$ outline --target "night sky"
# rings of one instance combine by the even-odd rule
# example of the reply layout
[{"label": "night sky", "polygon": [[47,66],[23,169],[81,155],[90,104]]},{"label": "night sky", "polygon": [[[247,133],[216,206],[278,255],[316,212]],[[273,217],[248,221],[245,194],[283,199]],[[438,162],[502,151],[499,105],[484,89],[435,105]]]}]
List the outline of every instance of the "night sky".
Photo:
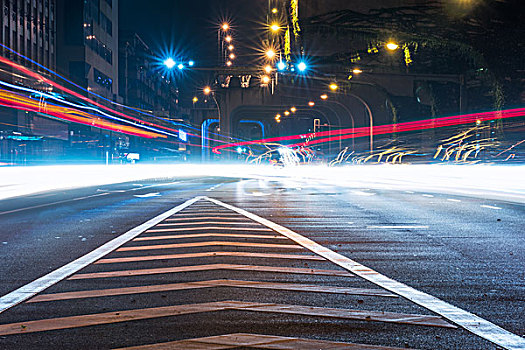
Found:
[{"label": "night sky", "polygon": [[230,19],[233,25],[236,50],[236,54],[241,57],[251,52],[248,48],[257,45],[258,41],[255,30],[263,31],[260,23],[265,20],[267,0],[139,0],[122,0],[118,3],[120,8],[119,25],[121,29],[134,31],[139,34],[155,53],[161,54],[171,47],[176,52],[193,58],[202,66],[215,65],[217,57],[217,28],[223,19]]}]

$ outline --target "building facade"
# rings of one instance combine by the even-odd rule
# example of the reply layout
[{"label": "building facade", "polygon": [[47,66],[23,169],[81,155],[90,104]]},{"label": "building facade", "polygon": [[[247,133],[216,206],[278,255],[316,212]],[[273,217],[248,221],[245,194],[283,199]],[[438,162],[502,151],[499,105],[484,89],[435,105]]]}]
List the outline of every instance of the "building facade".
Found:
[{"label": "building facade", "polygon": [[61,19],[57,24],[57,70],[90,92],[114,101],[118,100],[119,93],[118,88],[118,0],[57,0],[57,17]]},{"label": "building facade", "polygon": [[[0,0],[2,11],[0,18],[0,42],[4,45],[38,63],[50,69],[55,69],[56,65],[56,4],[55,0]],[[11,52],[4,47],[0,47],[0,53],[1,55],[25,66],[36,70],[40,70],[37,65],[26,60]]]},{"label": "building facade", "polygon": [[119,90],[125,104],[134,107],[147,111],[158,116],[173,118],[178,114],[178,89],[173,78],[170,73],[158,67],[161,65],[152,58],[155,56],[147,44],[142,40],[138,34],[131,32],[121,32],[119,38]]}]

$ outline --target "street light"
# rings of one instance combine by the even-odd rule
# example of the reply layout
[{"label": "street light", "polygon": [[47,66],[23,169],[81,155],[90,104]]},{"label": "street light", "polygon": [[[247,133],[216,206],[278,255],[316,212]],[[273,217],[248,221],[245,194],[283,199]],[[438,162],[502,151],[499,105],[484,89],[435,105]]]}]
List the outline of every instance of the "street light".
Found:
[{"label": "street light", "polygon": [[292,113],[294,113],[298,110],[297,109],[296,107],[291,107],[291,109],[290,109]]},{"label": "street light", "polygon": [[269,84],[271,80],[269,76],[265,75],[261,77],[261,82],[264,84]]},{"label": "street light", "polygon": [[331,83],[329,86],[330,90],[334,91],[338,90],[339,87],[338,86],[336,83]]},{"label": "street light", "polygon": [[282,61],[279,61],[277,65],[278,70],[282,71],[286,69],[286,63]]},{"label": "street light", "polygon": [[225,22],[226,23],[223,23],[221,27],[223,31],[228,31],[230,27],[230,25],[229,24]]},{"label": "street light", "polygon": [[363,71],[362,70],[358,68],[354,68],[352,71],[352,73],[358,75],[356,74],[361,74]]},{"label": "street light", "polygon": [[289,116],[290,114],[290,112],[289,111],[285,111],[284,114],[285,116]]},{"label": "street light", "polygon": [[232,66],[233,63],[231,63],[233,62],[228,60],[226,63],[226,64],[228,67]]},{"label": "street light", "polygon": [[211,92],[211,88],[209,86],[205,86],[207,87],[204,87],[203,92],[205,95],[209,95]]},{"label": "street light", "polygon": [[189,66],[192,67],[194,66],[195,62],[192,60],[191,59],[188,63]]},{"label": "street light", "polygon": [[301,62],[297,65],[297,69],[298,68],[300,72],[304,72],[307,68],[307,66],[305,62]]},{"label": "street light", "polygon": [[323,94],[319,97],[323,100],[324,100],[328,99],[328,95],[327,94]]},{"label": "street light", "polygon": [[278,33],[280,31],[281,27],[276,23],[274,23],[270,25],[270,30],[274,33]]},{"label": "street light", "polygon": [[194,98],[192,100],[194,104],[198,102],[198,97],[194,96],[196,97],[192,97]]},{"label": "street light", "polygon": [[176,63],[171,57],[169,58],[168,58],[163,62],[165,66],[169,69],[172,69],[176,64]]},{"label": "street light", "polygon": [[177,68],[180,70],[183,70],[185,67],[183,63],[179,63],[181,64],[178,64]]},{"label": "street light", "polygon": [[271,12],[274,14],[276,14],[278,11],[278,9],[276,8],[272,8]]},{"label": "street light", "polygon": [[225,37],[225,41],[229,43],[232,41],[232,37],[229,35]]},{"label": "street light", "polygon": [[235,54],[233,53],[232,52],[229,56],[230,59],[232,60],[236,58]]},{"label": "street light", "polygon": [[391,41],[386,44],[387,49],[391,50],[392,51],[397,50],[399,47],[400,46],[396,43],[392,41]]},{"label": "street light", "polygon": [[230,51],[234,50],[234,46],[233,45],[229,45],[228,48],[229,52]]},{"label": "street light", "polygon": [[272,66],[268,65],[267,64],[264,68],[265,72],[268,74],[270,74],[271,73],[273,69],[272,70]]},{"label": "street light", "polygon": [[315,102],[311,101],[309,103],[308,101],[308,105],[311,107],[314,107],[315,106]]},{"label": "street light", "polygon": [[266,54],[265,52],[267,58],[271,60],[273,60],[275,58],[276,54],[275,50],[271,48],[269,48],[266,52]]}]

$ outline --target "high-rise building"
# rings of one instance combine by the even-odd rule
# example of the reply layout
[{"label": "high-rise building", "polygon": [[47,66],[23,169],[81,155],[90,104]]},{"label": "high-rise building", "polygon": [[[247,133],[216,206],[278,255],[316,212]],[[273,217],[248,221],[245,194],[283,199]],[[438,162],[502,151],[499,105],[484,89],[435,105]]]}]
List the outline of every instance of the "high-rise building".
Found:
[{"label": "high-rise building", "polygon": [[173,74],[167,71],[163,65],[153,59],[155,55],[149,47],[138,34],[131,32],[121,31],[119,35],[119,91],[123,99],[124,104],[146,110],[159,116],[170,118],[174,118],[178,110],[178,91]]},{"label": "high-rise building", "polygon": [[[55,0],[0,0],[2,12],[0,16],[0,42],[7,47],[50,69],[55,69],[56,57],[56,7]],[[4,47],[0,47],[0,54],[5,57],[9,58],[30,68],[37,69],[37,65],[21,58]]]},{"label": "high-rise building", "polygon": [[89,91],[93,93],[115,101],[119,95],[118,88],[118,0],[57,0],[57,69],[66,76]]}]

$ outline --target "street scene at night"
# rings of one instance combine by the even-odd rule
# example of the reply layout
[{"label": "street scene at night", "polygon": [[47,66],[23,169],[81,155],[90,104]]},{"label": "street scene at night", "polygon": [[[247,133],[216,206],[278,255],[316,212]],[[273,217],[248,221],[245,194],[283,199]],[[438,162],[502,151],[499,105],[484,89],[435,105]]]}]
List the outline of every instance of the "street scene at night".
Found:
[{"label": "street scene at night", "polygon": [[0,0],[0,349],[443,349],[478,350],[525,349],[525,9],[521,0],[119,0]]}]

